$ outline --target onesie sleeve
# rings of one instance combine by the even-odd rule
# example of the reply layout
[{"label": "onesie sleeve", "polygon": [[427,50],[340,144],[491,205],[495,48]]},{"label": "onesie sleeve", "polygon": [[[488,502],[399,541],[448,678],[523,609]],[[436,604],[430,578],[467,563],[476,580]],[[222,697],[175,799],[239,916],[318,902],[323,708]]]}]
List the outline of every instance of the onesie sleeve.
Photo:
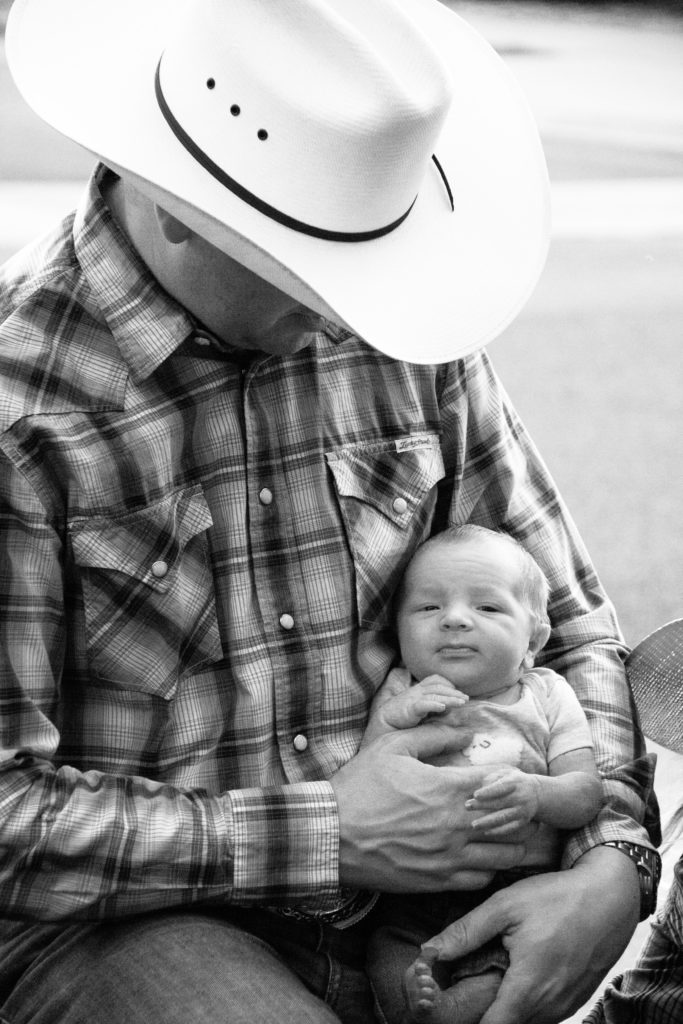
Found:
[{"label": "onesie sleeve", "polygon": [[531,674],[534,679],[533,688],[536,692],[544,708],[547,717],[550,733],[547,756],[549,762],[561,755],[580,748],[594,748],[586,716],[571,686],[562,676],[548,669],[538,669]]}]

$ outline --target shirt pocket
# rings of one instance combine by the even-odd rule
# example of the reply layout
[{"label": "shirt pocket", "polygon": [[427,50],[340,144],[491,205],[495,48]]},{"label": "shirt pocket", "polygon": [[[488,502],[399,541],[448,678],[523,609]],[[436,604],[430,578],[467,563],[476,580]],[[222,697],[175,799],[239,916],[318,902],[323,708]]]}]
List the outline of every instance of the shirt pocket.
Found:
[{"label": "shirt pocket", "polygon": [[200,486],[179,491],[148,508],[118,517],[101,517],[73,520],[69,525],[75,563],[82,583],[88,665],[91,679],[171,699],[179,681],[204,665],[222,659],[208,544],[207,530],[212,526],[212,516]]},{"label": "shirt pocket", "polygon": [[376,444],[348,446],[325,454],[332,474],[350,551],[354,562],[358,621],[363,628],[380,629],[389,625],[391,620],[391,599],[409,560],[419,543],[429,535],[437,496],[437,483],[446,475],[438,435],[429,435]]}]

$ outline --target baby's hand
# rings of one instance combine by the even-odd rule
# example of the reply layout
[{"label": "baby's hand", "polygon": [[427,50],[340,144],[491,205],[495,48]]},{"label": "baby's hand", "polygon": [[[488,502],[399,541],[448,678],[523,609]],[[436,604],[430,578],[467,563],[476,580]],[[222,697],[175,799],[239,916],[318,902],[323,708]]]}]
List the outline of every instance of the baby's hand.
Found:
[{"label": "baby's hand", "polygon": [[[442,715],[465,704],[469,698],[445,679],[437,675],[433,675],[413,685],[408,684],[404,690],[398,684],[405,680],[398,675],[406,670],[397,669],[392,671],[387,681],[375,697],[362,745],[366,745],[378,736],[396,730],[416,727],[430,715]],[[388,695],[385,691],[385,687],[390,690]]]},{"label": "baby's hand", "polygon": [[405,703],[404,709],[396,707],[396,713],[398,717],[404,716],[406,725],[395,726],[399,728],[406,728],[415,726],[430,714],[443,714],[449,710],[461,707],[469,700],[468,696],[443,677],[433,674],[411,686],[410,690],[401,695]]},{"label": "baby's hand", "polygon": [[489,835],[504,835],[515,831],[531,822],[537,816],[539,805],[539,790],[537,777],[509,766],[493,772],[486,778],[482,787],[475,791],[472,798],[466,802],[467,809],[478,811],[491,811],[473,821],[472,827],[478,831],[484,831]]}]

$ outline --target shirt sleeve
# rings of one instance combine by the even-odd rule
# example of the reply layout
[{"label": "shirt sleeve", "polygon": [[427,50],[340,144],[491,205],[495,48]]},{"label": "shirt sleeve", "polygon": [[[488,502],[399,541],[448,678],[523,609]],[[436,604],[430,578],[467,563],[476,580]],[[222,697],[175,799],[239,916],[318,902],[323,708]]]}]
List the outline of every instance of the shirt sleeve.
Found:
[{"label": "shirt sleeve", "polygon": [[329,783],[312,781],[270,790],[255,789],[211,795],[202,790],[184,790],[142,777],[74,768],[58,761],[60,688],[69,670],[65,644],[65,588],[62,538],[45,513],[44,505],[11,460],[0,453],[0,803],[3,823],[0,835],[0,899],[5,914],[33,919],[112,917],[198,902],[321,902],[338,894],[338,824],[336,806]]},{"label": "shirt sleeve", "polygon": [[608,803],[593,822],[571,834],[565,846],[563,866],[569,867],[592,846],[619,839],[650,846],[658,834],[658,821],[652,795],[655,756],[646,753],[644,739],[634,719],[633,706],[623,662],[627,654],[612,607],[595,572],[582,541],[548,471],[513,408],[484,352],[475,353],[461,362],[462,375],[450,370],[445,381],[443,396],[445,446],[453,445],[447,455],[455,477],[448,518],[455,524],[470,522],[511,533],[530,550],[548,577],[551,592],[549,610],[552,627],[551,638],[538,661],[562,675],[572,686],[587,716],[593,739],[597,766],[603,778]]}]

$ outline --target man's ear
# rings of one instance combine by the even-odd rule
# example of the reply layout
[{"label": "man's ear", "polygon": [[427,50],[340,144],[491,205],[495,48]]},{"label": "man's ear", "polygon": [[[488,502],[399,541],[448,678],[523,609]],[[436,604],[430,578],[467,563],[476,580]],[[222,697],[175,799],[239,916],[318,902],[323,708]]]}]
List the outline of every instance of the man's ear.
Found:
[{"label": "man's ear", "polygon": [[179,244],[188,240],[193,234],[192,230],[159,205],[155,203],[155,212],[160,229],[166,240],[172,244]]},{"label": "man's ear", "polygon": [[531,669],[534,663],[536,655],[540,652],[547,642],[551,632],[550,624],[538,622],[529,640],[529,647],[523,659],[523,664],[526,669]]}]

